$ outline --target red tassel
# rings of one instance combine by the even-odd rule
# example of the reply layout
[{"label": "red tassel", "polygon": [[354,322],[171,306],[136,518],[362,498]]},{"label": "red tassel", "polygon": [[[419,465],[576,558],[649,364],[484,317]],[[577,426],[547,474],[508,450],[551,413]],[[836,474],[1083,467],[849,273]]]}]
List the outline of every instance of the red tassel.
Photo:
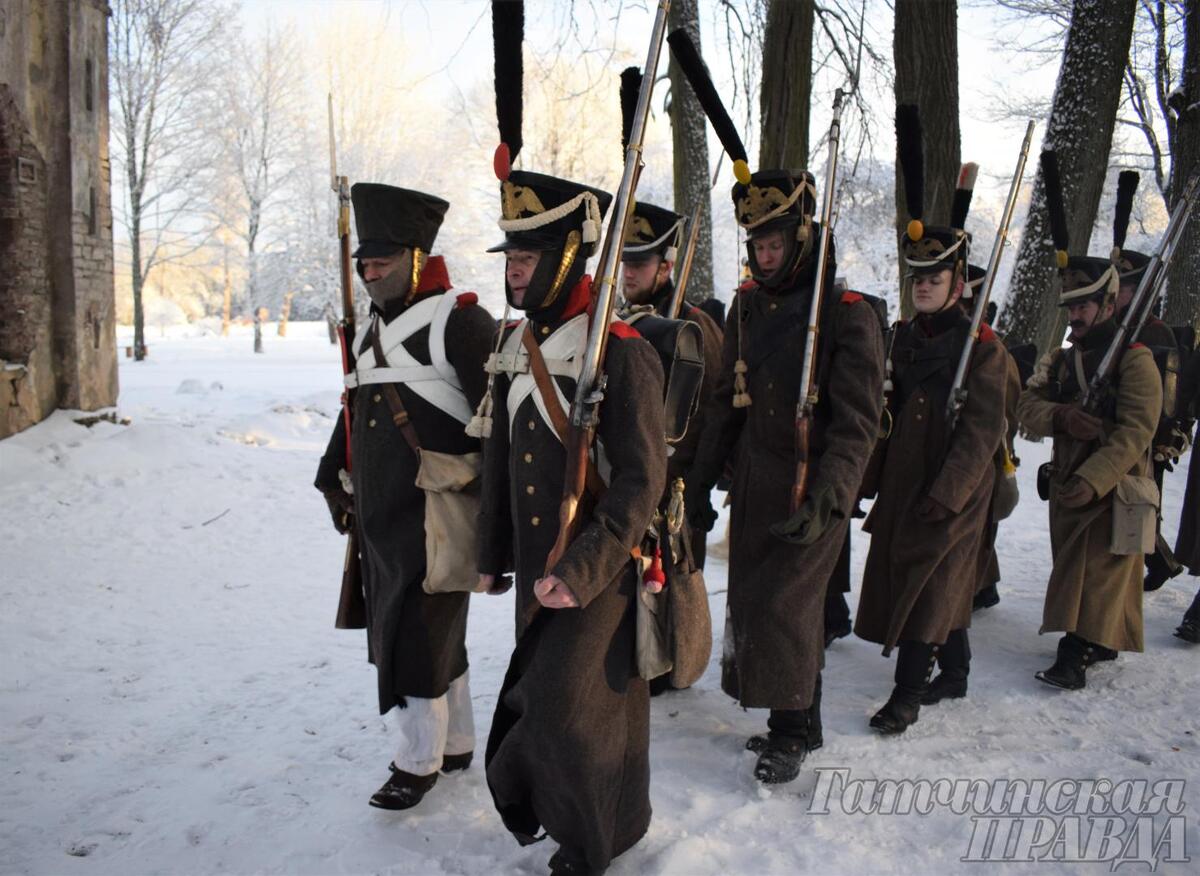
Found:
[{"label": "red tassel", "polygon": [[662,563],[662,555],[660,546],[656,546],[654,557],[650,565],[646,570],[643,576],[643,584],[653,592],[659,592],[666,585],[666,577]]}]

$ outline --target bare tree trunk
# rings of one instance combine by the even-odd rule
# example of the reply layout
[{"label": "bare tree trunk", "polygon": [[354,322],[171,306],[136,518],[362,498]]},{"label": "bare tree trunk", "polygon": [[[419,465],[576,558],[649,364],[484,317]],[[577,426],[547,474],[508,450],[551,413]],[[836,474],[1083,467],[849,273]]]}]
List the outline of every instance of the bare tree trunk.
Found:
[{"label": "bare tree trunk", "polygon": [[[1075,0],[1044,143],[1057,150],[1072,254],[1086,254],[1105,179],[1124,73],[1131,41],[1136,0]],[[1000,322],[1001,331],[1018,343],[1034,342],[1042,352],[1059,345],[1065,332],[1065,314],[1057,307],[1054,259],[1045,202],[1043,178],[1039,167],[1007,300]]]},{"label": "bare tree trunk", "polygon": [[761,69],[762,75],[760,102],[761,131],[759,161],[759,168],[799,169],[808,167],[810,108],[811,102],[814,6],[813,0],[767,0],[768,4]]},{"label": "bare tree trunk", "polygon": [[[1170,204],[1174,208],[1190,175],[1200,172],[1200,0],[1187,0],[1186,7],[1184,67],[1180,84],[1181,95],[1174,101],[1181,111],[1177,118],[1171,168]],[[1194,210],[1168,274],[1165,318],[1169,325],[1200,325],[1200,236],[1200,210]]]},{"label": "bare tree trunk", "polygon": [[[707,119],[673,55],[669,63],[669,77],[671,88],[669,115],[672,127],[673,155],[674,211],[690,218],[696,206],[700,205],[700,228],[686,296],[694,304],[712,297],[714,285],[711,206],[710,169],[707,145]],[[685,28],[697,48],[701,45],[697,0],[675,0],[669,10],[669,25],[670,29]]]},{"label": "bare tree trunk", "polygon": [[143,296],[145,277],[143,270],[141,247],[141,201],[131,191],[130,208],[131,281],[133,304],[134,336],[133,341],[133,356],[136,362],[146,358],[145,332],[145,324]]},{"label": "bare tree trunk", "polygon": [[254,353],[259,354],[264,353],[262,325],[268,318],[269,314],[265,307],[259,307],[254,310]]},{"label": "bare tree trunk", "polygon": [[[914,104],[919,108],[924,138],[924,222],[930,225],[948,224],[953,196],[961,161],[960,144],[957,34],[957,0],[895,0],[894,42],[893,47],[896,72],[895,93],[897,104]],[[902,173],[898,161],[896,168],[897,242],[907,223]],[[912,301],[900,300],[901,316],[906,319],[912,316]],[[906,269],[900,252],[900,275]]]}]

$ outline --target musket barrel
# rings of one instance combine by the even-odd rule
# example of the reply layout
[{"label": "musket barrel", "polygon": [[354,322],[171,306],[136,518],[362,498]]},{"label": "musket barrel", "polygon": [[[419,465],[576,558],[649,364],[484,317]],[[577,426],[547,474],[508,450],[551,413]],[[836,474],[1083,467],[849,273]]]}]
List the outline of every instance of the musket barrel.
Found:
[{"label": "musket barrel", "polygon": [[597,272],[595,307],[571,411],[571,425],[581,427],[590,423],[593,406],[599,403],[601,387],[598,380],[606,347],[617,282],[617,274],[625,231],[633,206],[633,196],[642,165],[641,156],[653,85],[657,76],[658,62],[667,23],[670,0],[660,0],[655,20],[627,148],[622,179],[614,199],[612,215],[605,235]]},{"label": "musket barrel", "polygon": [[977,294],[969,333],[960,356],[947,404],[947,432],[952,432],[956,425],[959,414],[966,401],[965,381],[974,346],[977,341],[1004,248],[1019,192],[1036,123],[1029,120],[1001,219],[989,258],[984,279]]}]

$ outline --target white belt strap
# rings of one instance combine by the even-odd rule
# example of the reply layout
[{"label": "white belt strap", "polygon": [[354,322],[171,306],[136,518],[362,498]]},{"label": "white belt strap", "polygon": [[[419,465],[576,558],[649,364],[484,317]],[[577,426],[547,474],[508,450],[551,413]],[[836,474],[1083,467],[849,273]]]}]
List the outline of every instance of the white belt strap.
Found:
[{"label": "white belt strap", "polygon": [[434,366],[418,366],[359,369],[344,376],[344,382],[347,388],[355,388],[359,386],[387,383],[406,383],[420,381],[438,380],[442,379],[440,374]]}]

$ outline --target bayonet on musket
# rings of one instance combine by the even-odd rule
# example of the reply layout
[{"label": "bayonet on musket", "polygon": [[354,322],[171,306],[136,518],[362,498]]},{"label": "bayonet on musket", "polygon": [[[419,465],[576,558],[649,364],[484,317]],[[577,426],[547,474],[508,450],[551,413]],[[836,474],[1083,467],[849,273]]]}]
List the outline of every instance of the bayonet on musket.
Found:
[{"label": "bayonet on musket", "polygon": [[977,341],[1004,248],[1020,188],[1035,127],[1035,120],[1029,120],[1012,181],[983,280],[977,293],[969,332],[959,359],[946,408],[947,435],[953,432],[960,414],[967,400],[966,377],[974,347]]},{"label": "bayonet on musket", "polygon": [[615,195],[597,266],[593,312],[569,418],[567,445],[567,464],[559,516],[559,532],[545,567],[548,574],[569,546],[575,534],[579,504],[585,490],[588,459],[598,420],[598,407],[603,400],[606,379],[603,367],[613,310],[616,302],[617,277],[626,230],[634,205],[634,195],[643,165],[642,154],[646,125],[671,0],[660,0],[653,27],[641,85],[628,139],[621,183]]}]

